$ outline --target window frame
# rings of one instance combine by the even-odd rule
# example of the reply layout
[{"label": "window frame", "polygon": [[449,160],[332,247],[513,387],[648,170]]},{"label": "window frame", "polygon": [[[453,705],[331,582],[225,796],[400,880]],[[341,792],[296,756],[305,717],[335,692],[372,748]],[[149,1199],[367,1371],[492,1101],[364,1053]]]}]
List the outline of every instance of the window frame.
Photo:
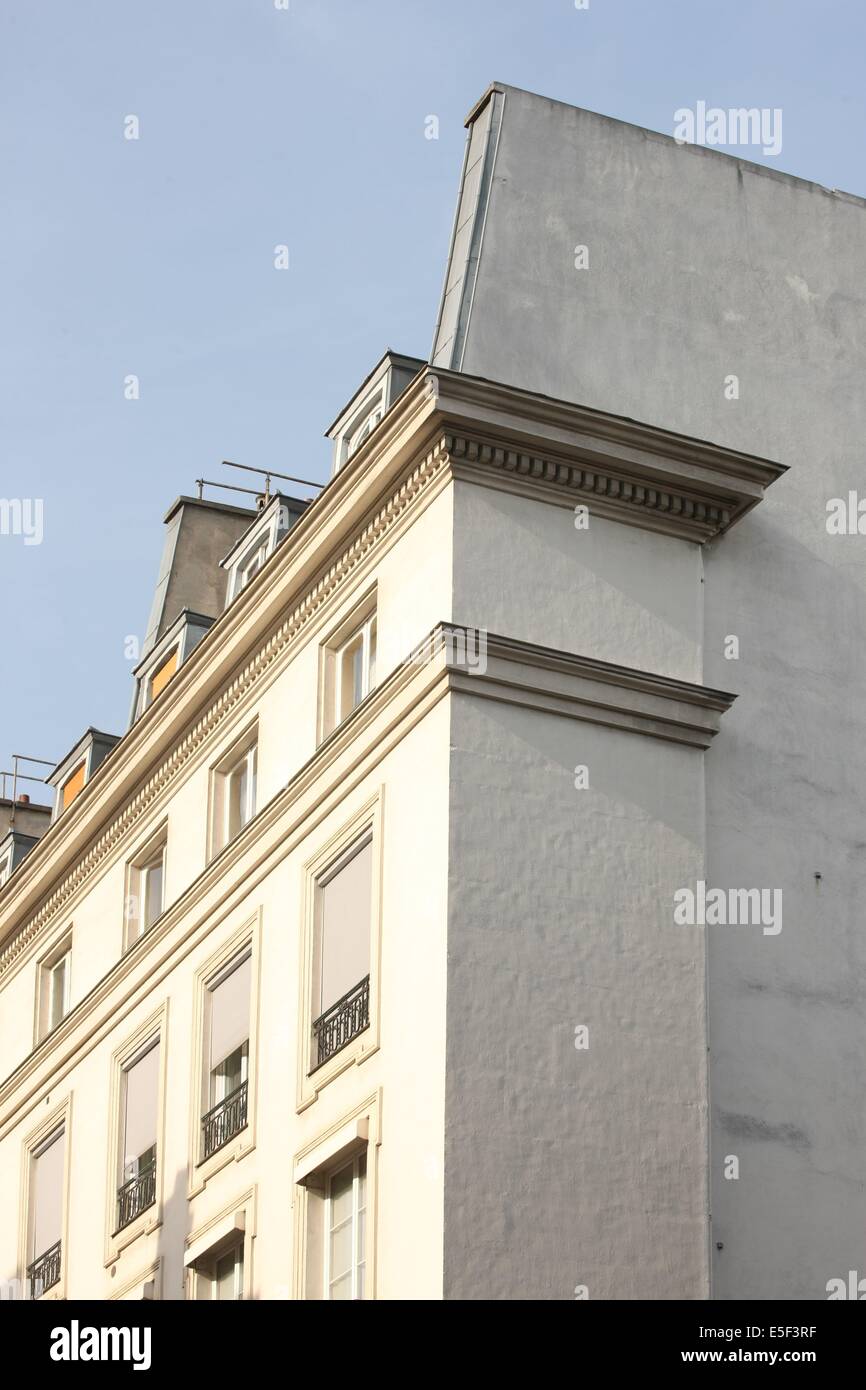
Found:
[{"label": "window frame", "polygon": [[[34,1014],[34,1047],[56,1032],[71,1011],[71,975],[73,936],[73,927],[70,922],[56,942],[42,956],[37,963],[36,976],[36,1000]],[[56,1023],[50,1024],[53,995],[54,973],[62,961],[66,961],[64,988],[63,1012]]]},{"label": "window frame", "polygon": [[[83,758],[77,763],[60,785],[58,791],[58,816],[64,814],[83,791],[88,779],[88,765],[89,759],[87,753]],[[67,786],[81,773],[81,783],[67,803],[65,794]]]},{"label": "window frame", "polygon": [[270,546],[271,538],[269,532],[253,544],[238,562],[235,572],[236,579],[233,598],[242,592],[261,570],[267,562],[271,551]]},{"label": "window frame", "polygon": [[72,1092],[23,1139],[19,1203],[18,1267],[20,1287],[28,1295],[27,1270],[31,1260],[27,1257],[32,1229],[31,1212],[34,1184],[35,1159],[45,1148],[53,1135],[62,1131],[64,1144],[63,1183],[61,1214],[61,1260],[59,1281],[42,1294],[39,1301],[44,1302],[65,1300],[67,1287],[70,1156],[72,1136]]},{"label": "window frame", "polygon": [[[282,494],[274,494],[265,508],[274,507],[266,524],[261,525],[261,514],[248,529],[257,531],[244,548],[240,548],[241,537],[237,543],[238,557],[226,565],[227,577],[225,607],[229,606],[261,572],[276,550],[284,532],[290,528],[291,522],[284,525]],[[260,562],[251,574],[250,567],[258,557]]]},{"label": "window frame", "polygon": [[344,463],[349,461],[382,420],[385,414],[384,391],[379,391],[374,401],[369,403],[369,407],[354,430],[347,435],[345,456]]},{"label": "window frame", "polygon": [[[181,641],[177,640],[161,657],[158,664],[146,677],[146,691],[144,703],[144,709],[148,708],[157,700],[177,674],[182,665],[181,652]],[[153,686],[157,678],[173,658],[174,666],[172,671],[158,691],[154,692]]]},{"label": "window frame", "polygon": [[324,1249],[330,1238],[327,1217],[327,1204],[331,1179],[361,1154],[366,1154],[366,1183],[364,1260],[365,1270],[365,1301],[374,1301],[378,1296],[377,1272],[379,1159],[382,1140],[381,1125],[382,1091],[380,1086],[323,1131],[318,1132],[294,1157],[292,1173],[294,1191],[293,1254],[293,1299],[325,1301],[326,1273],[330,1257]]},{"label": "window frame", "polygon": [[[232,1250],[240,1252],[242,1263],[240,1294],[234,1301],[246,1301],[253,1297],[253,1267],[256,1231],[257,1188],[255,1184],[193,1231],[184,1240],[184,1270],[186,1299],[192,1301],[216,1301],[214,1286],[217,1262]],[[234,1269],[237,1289],[237,1262]]]},{"label": "window frame", "polygon": [[244,1294],[244,1238],[240,1238],[213,1257],[213,1272],[210,1276],[211,1290],[211,1301],[221,1301],[218,1296],[219,1284],[219,1266],[227,1257],[232,1256],[232,1265],[233,1299],[224,1301],[242,1301]]},{"label": "window frame", "polygon": [[[223,823],[221,832],[223,845],[231,844],[256,815],[257,771],[257,743],[253,743],[224,774],[226,790],[224,805]],[[239,774],[244,778],[243,805],[240,809],[238,826],[233,829],[231,823],[233,808],[231,790],[233,781]]]},{"label": "window frame", "polygon": [[[323,1234],[323,1301],[336,1301],[329,1296],[332,1283],[331,1268],[334,1227],[332,1223],[333,1207],[333,1185],[336,1179],[348,1169],[352,1168],[352,1207],[350,1219],[352,1236],[351,1246],[352,1250],[350,1270],[352,1293],[350,1301],[362,1301],[357,1292],[359,1268],[363,1266],[366,1284],[366,1239],[363,1259],[358,1259],[360,1216],[367,1213],[367,1151],[365,1147],[355,1153],[345,1162],[327,1171],[325,1183]],[[360,1206],[359,1201],[361,1161],[364,1165],[364,1206]]]},{"label": "window frame", "polygon": [[[193,1034],[190,1083],[187,1198],[191,1199],[203,1192],[214,1175],[233,1162],[239,1162],[257,1146],[257,1087],[259,1052],[259,1020],[262,911],[260,906],[252,916],[247,915],[221,945],[201,963],[194,975],[192,1004]],[[207,1157],[203,1157],[202,1122],[211,1107],[207,1102],[209,1078],[209,989],[248,955],[250,959],[250,989],[247,1068],[247,1108],[246,1125],[227,1142]]]},{"label": "window frame", "polygon": [[[153,929],[167,909],[166,885],[167,877],[168,821],[164,820],[156,829],[152,831],[126,863],[123,923],[123,952],[129,951]],[[161,908],[154,921],[144,926],[144,907],[146,892],[142,891],[141,876],[153,867],[157,857],[161,858],[162,881]],[[138,912],[134,913],[132,903],[138,903]]]},{"label": "window frame", "polygon": [[[354,456],[381,422],[388,410],[387,395],[387,377],[383,377],[379,382],[362,397],[351,417],[339,435],[336,453],[337,458],[335,472],[339,472]],[[378,419],[371,424],[372,417],[378,413]]]},{"label": "window frame", "polygon": [[[371,850],[371,880],[375,848],[373,827],[371,823],[342,849],[341,853],[314,877],[313,966],[311,974],[311,998],[310,1002],[311,1032],[308,1047],[310,1054],[308,1077],[321,1066],[327,1066],[331,1058],[320,1064],[312,1056],[314,1041],[312,1034],[313,1024],[339,1000],[340,996],[323,1009],[321,1000],[315,1000],[324,973],[322,943],[324,891],[368,845]],[[350,986],[350,992],[356,990],[372,972],[368,969],[367,974]],[[368,965],[370,962],[369,948],[372,941],[372,919],[368,943]],[[373,909],[371,881],[371,897],[370,907],[371,919]],[[355,1039],[353,1038],[344,1046],[351,1047]],[[359,1037],[365,1027],[354,1036]]]},{"label": "window frame", "polygon": [[[106,1154],[104,1263],[107,1267],[116,1261],[124,1250],[143,1235],[162,1227],[164,1212],[166,1076],[167,1071],[169,1003],[167,999],[151,1014],[114,1051],[110,1059],[108,1140]],[[125,1085],[124,1073],[154,1045],[159,1045],[155,1158],[156,1165],[154,1202],[142,1211],[126,1226],[117,1229],[118,1191],[121,1184],[123,1168]]]},{"label": "window frame", "polygon": [[[381,673],[379,669],[378,594],[375,583],[329,631],[320,644],[319,653],[319,689],[317,715],[317,743],[321,744],[342,725],[381,684]],[[362,638],[362,696],[346,714],[342,714],[343,661],[346,651],[360,634]],[[370,650],[375,632],[375,652],[372,675],[370,668]]]},{"label": "window frame", "polygon": [[162,1042],[159,1034],[152,1035],[121,1065],[119,1119],[117,1135],[114,1180],[115,1204],[115,1218],[113,1235],[117,1237],[130,1228],[156,1204],[156,1182],[154,1186],[154,1200],[145,1207],[136,1218],[120,1227],[117,1206],[120,1193],[129,1182],[139,1179],[143,1170],[139,1168],[134,1174],[127,1174],[125,1156],[128,1120],[129,1076],[133,1069],[155,1050],[160,1049],[157,1070],[157,1105],[154,1120],[155,1137],[153,1147],[153,1166],[157,1177],[160,1165],[160,1152],[158,1139],[159,1123],[159,1073],[162,1061]]},{"label": "window frame", "polygon": [[[377,616],[374,611],[347,638],[335,652],[335,681],[333,719],[335,728],[342,724],[367,697],[375,687],[375,654],[377,631]],[[360,679],[361,692],[357,700],[352,693],[352,703],[345,709],[344,691],[346,658],[349,651],[360,639]],[[371,648],[374,653],[371,658]]]},{"label": "window frame", "polygon": [[[299,985],[297,1056],[297,1109],[299,1113],[315,1102],[322,1090],[337,1076],[353,1065],[359,1065],[378,1051],[380,1044],[379,982],[382,933],[382,894],[385,828],[384,813],[384,786],[379,786],[373,795],[361,804],[350,819],[342,822],[319,845],[303,867],[304,894]],[[369,1025],[323,1063],[310,1070],[312,1039],[314,980],[319,922],[320,884],[367,834],[372,837],[369,973]]]},{"label": "window frame", "polygon": [[[242,1045],[241,1071],[242,1075],[240,1085],[247,1084],[247,1111],[249,1115],[249,1092],[251,1005],[253,981],[253,945],[251,937],[238,952],[229,957],[213,975],[209,976],[204,986],[204,996],[202,1050],[201,1104],[204,1108],[200,1117],[200,1132],[205,1118],[215,1106],[220,1104],[234,1092],[226,1090],[222,1096],[214,1096],[215,1069],[211,1049],[214,993],[235,971],[241,968],[246,961],[250,961],[249,980],[249,994],[247,1002],[247,1034],[246,1043]],[[206,1157],[203,1152],[203,1135],[199,1132],[199,1147],[198,1166],[213,1157],[242,1134],[246,1124],[227,1143]],[[244,1045],[247,1051],[243,1056]]]},{"label": "window frame", "polygon": [[[259,726],[257,719],[234,740],[210,769],[209,786],[207,862],[211,861],[238,838],[255,818],[259,809]],[[234,834],[229,834],[230,800],[230,779],[244,765],[247,771],[246,818]]]}]

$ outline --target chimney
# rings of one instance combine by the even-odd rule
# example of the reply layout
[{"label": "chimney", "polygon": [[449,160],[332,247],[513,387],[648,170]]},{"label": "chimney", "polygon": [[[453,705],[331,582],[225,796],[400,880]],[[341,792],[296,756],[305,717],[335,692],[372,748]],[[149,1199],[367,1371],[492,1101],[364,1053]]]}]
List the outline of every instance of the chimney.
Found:
[{"label": "chimney", "polygon": [[256,518],[256,510],[181,495],[163,518],[167,527],[158,580],[147,631],[140,655],[143,659],[152,649],[184,609],[215,619],[225,608],[225,575],[219,564],[223,557]]}]

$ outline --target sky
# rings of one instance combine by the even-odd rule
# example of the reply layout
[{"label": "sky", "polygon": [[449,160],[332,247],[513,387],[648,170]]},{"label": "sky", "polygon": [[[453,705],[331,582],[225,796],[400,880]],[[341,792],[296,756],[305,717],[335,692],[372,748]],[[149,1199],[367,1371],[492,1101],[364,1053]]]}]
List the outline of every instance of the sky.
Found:
[{"label": "sky", "polygon": [[[866,6],[859,0],[587,0],[387,0],[0,0],[0,499],[29,501],[27,537],[9,520],[0,534],[0,771],[16,752],[57,761],[89,726],[124,733],[131,695],[130,637],[143,639],[161,553],[164,513],[200,477],[233,481],[223,458],[324,482],[331,462],[323,432],[386,347],[425,358],[430,350],[462,162],[466,114],[491,81],[498,80],[672,135],[680,108],[757,106],[783,110],[783,145],[777,156],[739,149],[738,154],[828,186],[864,195]],[[274,266],[277,246],[288,247],[288,269]]]}]

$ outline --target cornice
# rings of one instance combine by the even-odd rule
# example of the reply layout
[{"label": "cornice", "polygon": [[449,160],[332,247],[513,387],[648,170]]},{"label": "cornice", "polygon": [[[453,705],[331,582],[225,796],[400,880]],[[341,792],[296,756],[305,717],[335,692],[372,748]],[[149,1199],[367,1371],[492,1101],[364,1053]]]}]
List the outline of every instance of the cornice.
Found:
[{"label": "cornice", "polygon": [[698,543],[713,539],[743,517],[761,498],[766,488],[788,470],[782,464],[621,417],[444,369],[431,369],[427,381],[446,430],[455,473],[483,484],[537,496],[566,507],[584,503],[591,513]]}]

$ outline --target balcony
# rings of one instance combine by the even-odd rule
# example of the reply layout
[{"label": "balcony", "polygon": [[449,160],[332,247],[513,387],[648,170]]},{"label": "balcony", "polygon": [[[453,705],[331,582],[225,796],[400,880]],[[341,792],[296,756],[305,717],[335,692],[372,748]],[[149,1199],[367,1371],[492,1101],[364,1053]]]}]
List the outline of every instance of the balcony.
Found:
[{"label": "balcony", "polygon": [[210,1110],[202,1119],[203,1143],[203,1161],[219,1150],[247,1125],[248,1083],[245,1081]]},{"label": "balcony", "polygon": [[142,1168],[138,1175],[129,1180],[118,1189],[118,1222],[115,1234],[131,1224],[138,1216],[155,1202],[156,1188],[156,1164],[154,1160]]},{"label": "balcony", "polygon": [[27,1275],[30,1282],[30,1299],[37,1299],[59,1282],[61,1270],[61,1242],[58,1241],[27,1267]]},{"label": "balcony", "polygon": [[368,974],[361,982],[331,1006],[313,1022],[312,1028],[315,1056],[314,1071],[342,1049],[355,1037],[369,1026],[369,996],[370,978]]}]

